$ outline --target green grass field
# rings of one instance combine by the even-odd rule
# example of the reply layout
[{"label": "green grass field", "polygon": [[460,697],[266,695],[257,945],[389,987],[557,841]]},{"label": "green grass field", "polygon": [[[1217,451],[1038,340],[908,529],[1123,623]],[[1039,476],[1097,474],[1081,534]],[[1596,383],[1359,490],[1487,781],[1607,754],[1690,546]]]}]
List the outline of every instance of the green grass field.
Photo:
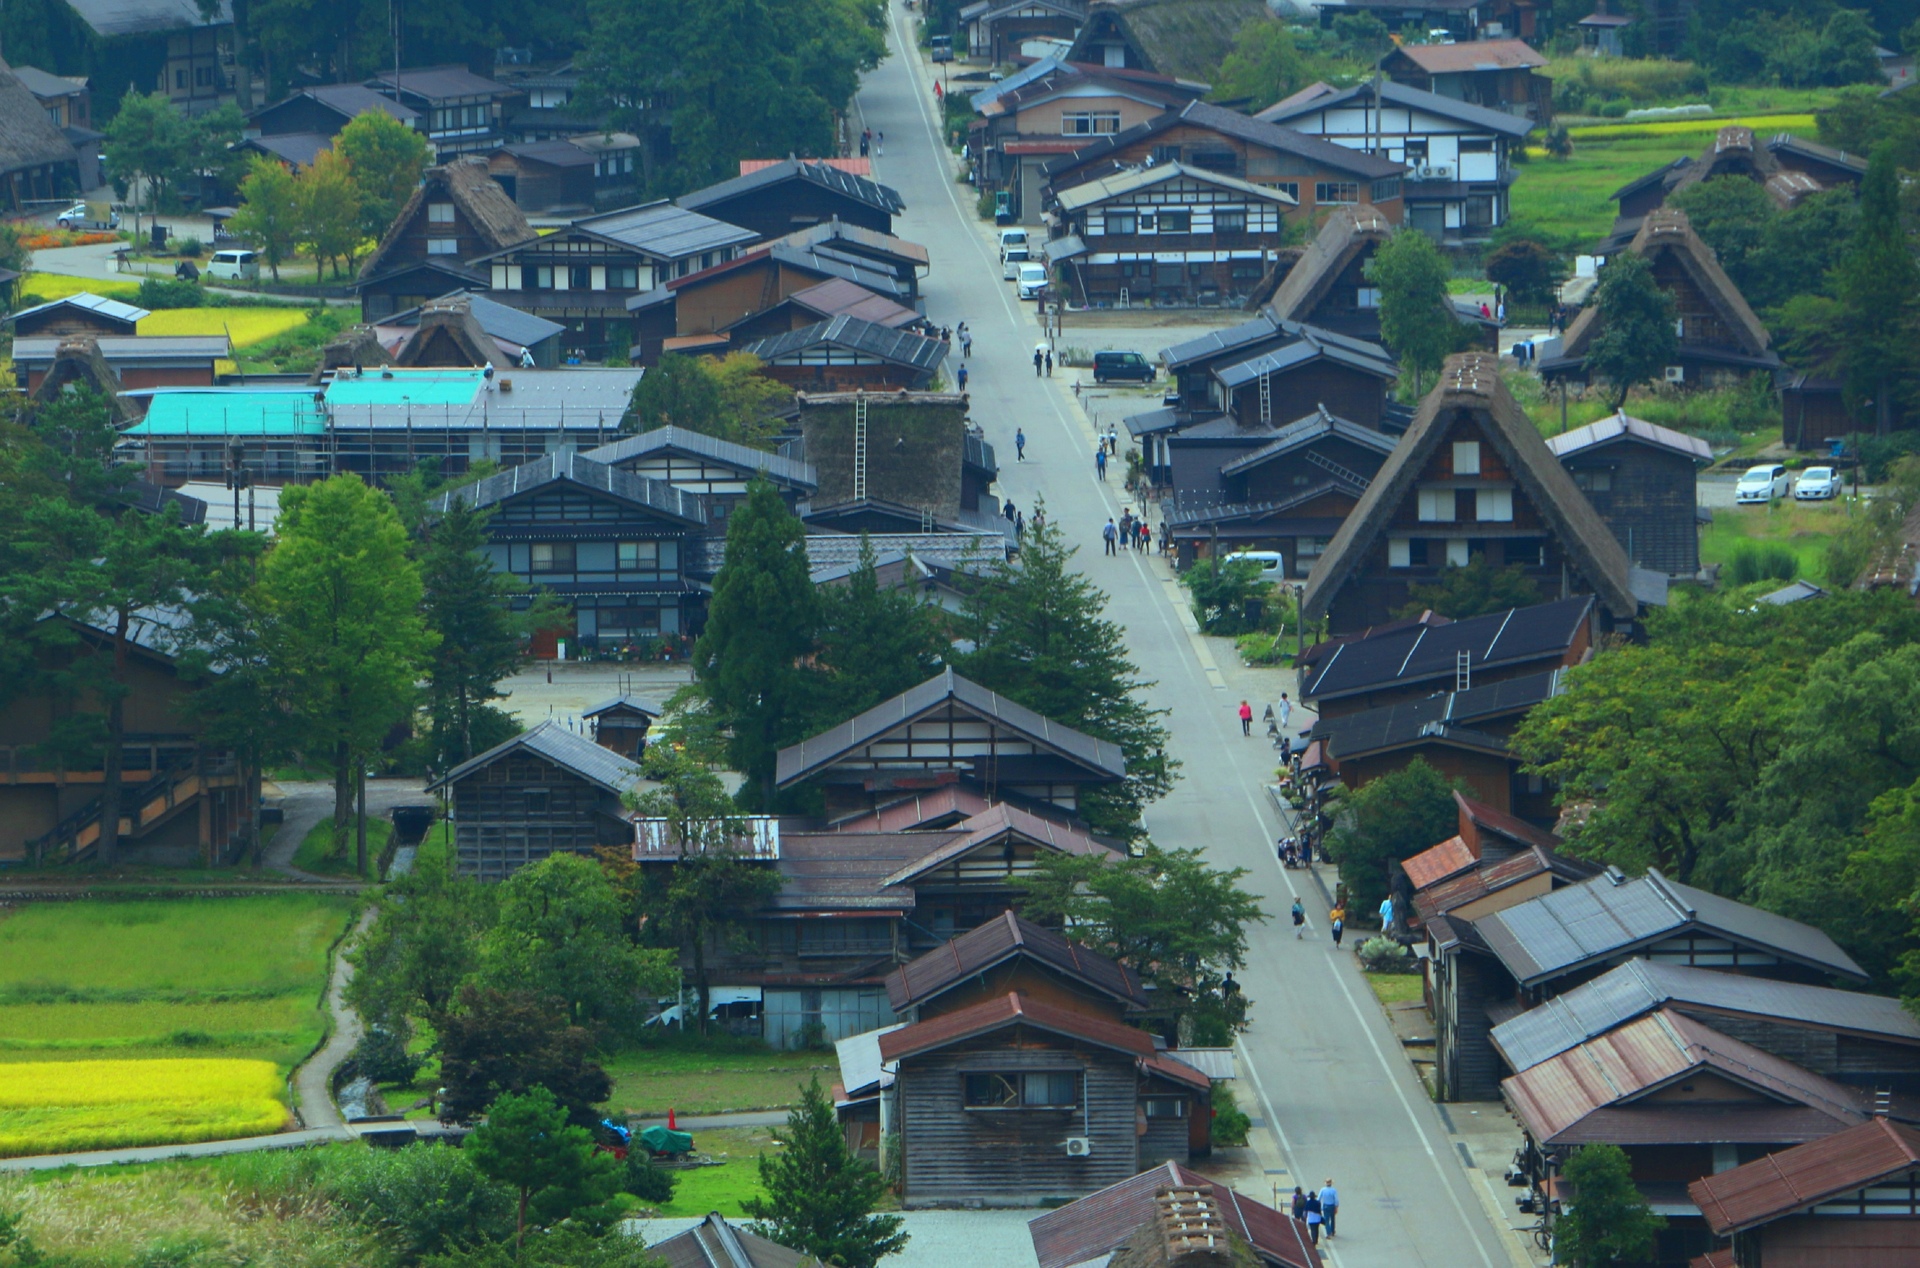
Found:
[{"label": "green grass field", "polygon": [[22,295],[38,295],[42,301],[50,301],[81,293],[90,293],[110,298],[129,299],[139,288],[138,280],[126,281],[77,277],[60,274],[28,272],[18,284]]},{"label": "green grass field", "polygon": [[1367,972],[1365,976],[1374,993],[1383,1005],[1389,1005],[1421,1001],[1423,997],[1423,979],[1420,973],[1379,973]]},{"label": "green grass field", "polygon": [[670,1108],[683,1115],[785,1108],[797,1103],[799,1090],[811,1073],[818,1073],[825,1085],[836,1073],[831,1054],[815,1052],[778,1052],[766,1049],[731,1052],[665,1048],[631,1049],[608,1056],[602,1062],[615,1083],[608,1104],[615,1113],[662,1119]]},{"label": "green grass field", "polygon": [[[292,860],[295,868],[318,875],[351,877],[355,875],[355,859],[357,848],[354,823],[349,822],[345,856],[332,854],[333,819],[329,817],[320,821],[303,839]],[[368,867],[370,871],[376,866],[392,831],[392,821],[369,814],[367,828]]]},{"label": "green grass field", "polygon": [[1849,519],[1845,502],[1804,503],[1784,499],[1767,507],[1715,508],[1713,523],[1703,532],[1701,540],[1701,564],[1726,564],[1747,543],[1779,543],[1792,552],[1798,564],[1798,577],[1820,584],[1825,582],[1825,555],[1828,544]]},{"label": "green grass field", "polygon": [[212,335],[227,334],[237,349],[260,343],[306,324],[307,318],[303,309],[296,307],[209,307],[160,310],[138,323],[141,335]]},{"label": "green grass field", "polygon": [[764,1193],[759,1181],[757,1162],[758,1155],[778,1148],[771,1131],[764,1128],[730,1128],[695,1132],[695,1152],[723,1161],[723,1165],[673,1171],[676,1184],[673,1200],[656,1209],[660,1216],[701,1216],[714,1211],[733,1219],[745,1215],[743,1202]]}]

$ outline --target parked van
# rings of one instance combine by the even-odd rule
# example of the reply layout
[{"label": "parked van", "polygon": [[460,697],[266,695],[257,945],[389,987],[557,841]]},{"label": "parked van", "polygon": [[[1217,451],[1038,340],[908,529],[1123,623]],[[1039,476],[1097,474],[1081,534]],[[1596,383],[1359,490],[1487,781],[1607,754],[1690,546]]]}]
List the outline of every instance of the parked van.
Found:
[{"label": "parked van", "polygon": [[243,249],[228,249],[214,252],[206,269],[206,275],[211,278],[252,281],[258,280],[259,268],[256,252]]},{"label": "parked van", "polygon": [[1106,351],[1094,353],[1094,379],[1096,383],[1119,382],[1153,383],[1156,376],[1155,368],[1142,354],[1135,352]]},{"label": "parked van", "polygon": [[1019,299],[1024,300],[1036,298],[1045,292],[1048,286],[1048,270],[1044,264],[1029,262],[1020,265],[1017,286]]},{"label": "parked van", "polygon": [[1017,280],[1021,267],[1031,261],[1026,245],[1003,246],[1003,280]]},{"label": "parked van", "polygon": [[1024,257],[1029,247],[1029,237],[1028,230],[1024,228],[1002,228],[999,235],[999,248],[1003,261],[1008,257],[1009,249],[1018,248]]},{"label": "parked van", "polygon": [[1285,579],[1284,558],[1280,551],[1243,551],[1227,554],[1222,562],[1231,563],[1246,560],[1254,561],[1260,564],[1261,571],[1258,579],[1263,582],[1276,583],[1281,582]]}]

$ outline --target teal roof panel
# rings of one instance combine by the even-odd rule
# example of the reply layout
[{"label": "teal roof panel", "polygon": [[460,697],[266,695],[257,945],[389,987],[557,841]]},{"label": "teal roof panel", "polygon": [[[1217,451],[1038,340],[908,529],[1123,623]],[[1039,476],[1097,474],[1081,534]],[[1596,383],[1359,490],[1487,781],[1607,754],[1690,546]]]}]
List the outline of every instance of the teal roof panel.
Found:
[{"label": "teal roof panel", "polygon": [[480,369],[397,369],[353,377],[336,378],[326,389],[328,405],[380,405],[449,406],[470,404],[481,390],[484,371]]},{"label": "teal roof panel", "polygon": [[182,392],[156,392],[150,399],[145,418],[125,430],[126,435],[142,436],[263,435],[324,435],[325,418],[311,391],[209,390]]}]

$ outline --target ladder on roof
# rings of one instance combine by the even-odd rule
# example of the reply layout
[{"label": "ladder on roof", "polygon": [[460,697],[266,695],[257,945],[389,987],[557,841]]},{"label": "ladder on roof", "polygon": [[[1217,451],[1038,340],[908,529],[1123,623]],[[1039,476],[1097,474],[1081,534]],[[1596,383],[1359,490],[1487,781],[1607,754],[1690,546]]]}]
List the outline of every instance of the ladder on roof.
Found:
[{"label": "ladder on roof", "polygon": [[857,502],[865,499],[867,495],[868,403],[866,396],[863,392],[856,394],[854,420],[853,500]]},{"label": "ladder on roof", "polygon": [[929,508],[922,508],[921,515],[921,530],[923,534],[934,532],[934,512]]},{"label": "ladder on roof", "polygon": [[1455,690],[1463,692],[1471,689],[1472,657],[1470,651],[1462,650],[1456,653],[1456,681]]},{"label": "ladder on roof", "polygon": [[1272,419],[1271,372],[1260,375],[1259,383],[1259,420],[1264,425],[1271,425]]},{"label": "ladder on roof", "polygon": [[1310,449],[1303,455],[1307,461],[1324,469],[1341,479],[1348,482],[1363,492],[1370,486],[1370,479]]}]

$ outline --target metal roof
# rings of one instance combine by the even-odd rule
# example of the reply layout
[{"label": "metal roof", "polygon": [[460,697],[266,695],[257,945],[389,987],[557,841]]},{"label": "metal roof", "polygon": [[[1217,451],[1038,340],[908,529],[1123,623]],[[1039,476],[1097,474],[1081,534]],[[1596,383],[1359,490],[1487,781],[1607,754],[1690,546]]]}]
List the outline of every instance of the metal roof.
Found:
[{"label": "metal roof", "polygon": [[685,428],[667,426],[636,434],[587,451],[584,456],[592,461],[623,467],[658,452],[675,451],[733,468],[744,473],[763,472],[775,483],[806,490],[817,488],[818,478],[811,465],[776,454],[727,441]]},{"label": "metal roof", "polygon": [[[1545,846],[1531,845],[1510,856],[1419,889],[1412,898],[1416,913],[1430,924],[1458,908],[1548,872],[1568,882],[1578,882],[1594,875],[1600,870],[1598,866],[1559,853]],[[1484,942],[1474,933],[1474,944],[1484,950]],[[1461,929],[1470,931],[1473,926],[1462,920]]]},{"label": "metal roof", "polygon": [[[481,371],[429,371],[397,369],[366,372],[358,377],[335,375],[327,389],[327,404],[334,428],[410,429],[517,430],[618,432],[630,406],[632,391],[646,371],[639,368],[570,367],[557,369],[498,369],[493,390],[487,390]],[[439,399],[424,405],[404,376],[421,375],[429,393]],[[458,389],[459,375],[474,375],[470,394],[462,398]],[[353,390],[337,395],[335,388],[353,384]],[[453,376],[435,380],[434,375]]]},{"label": "metal roof", "polygon": [[1155,1052],[1153,1038],[1142,1030],[1011,992],[901,1028],[881,1037],[880,1051],[884,1061],[895,1062],[1019,1024],[1143,1058]]},{"label": "metal roof", "polygon": [[1310,738],[1326,741],[1329,752],[1337,761],[1433,739],[1440,742],[1453,741],[1505,751],[1505,742],[1497,737],[1467,728],[1473,723],[1524,712],[1559,693],[1561,676],[1556,671],[1505,679],[1463,691],[1446,692],[1415,700],[1409,700],[1319,720],[1310,733]]},{"label": "metal roof", "polygon": [[362,84],[336,84],[309,87],[293,95],[309,97],[337,111],[350,119],[369,110],[379,110],[401,121],[410,123],[420,118],[420,113],[412,107],[396,101]]},{"label": "metal roof", "polygon": [[595,156],[565,140],[510,143],[501,147],[497,152],[553,167],[584,167],[593,165],[596,161]]},{"label": "metal roof", "polygon": [[512,96],[515,90],[494,80],[477,75],[461,65],[446,65],[424,68],[402,68],[398,73],[387,71],[375,75],[369,83],[386,85],[400,92],[410,93],[430,100],[480,96]]},{"label": "metal roof", "polygon": [[[181,361],[196,362],[217,360],[231,356],[231,345],[226,335],[148,336],[90,335],[109,363],[117,364],[144,361]],[[60,343],[69,336],[30,336],[14,339],[12,354],[15,363],[52,362]]]},{"label": "metal roof", "polygon": [[1321,701],[1439,678],[1454,679],[1461,653],[1468,654],[1472,672],[1548,658],[1563,660],[1590,619],[1594,599],[1588,596],[1575,597],[1453,621],[1401,625],[1339,643],[1302,685],[1301,698]]},{"label": "metal roof", "polygon": [[874,293],[850,279],[833,278],[790,294],[785,301],[825,318],[844,314],[896,329],[924,321],[923,315],[890,299]]},{"label": "metal roof", "polygon": [[1247,197],[1289,206],[1297,205],[1297,199],[1281,190],[1259,185],[1231,176],[1174,162],[1124,170],[1106,177],[1082,183],[1056,192],[1055,200],[1063,210],[1074,211],[1176,179],[1188,179],[1241,193]]},{"label": "metal roof", "polygon": [[1280,428],[1266,444],[1221,466],[1220,474],[1230,476],[1255,467],[1318,439],[1333,435],[1382,454],[1391,453],[1396,439],[1374,429],[1331,415],[1323,405],[1314,413]]},{"label": "metal roof", "polygon": [[152,315],[150,311],[116,300],[85,292],[80,292],[12,313],[8,320],[17,322],[21,318],[64,307],[69,307],[96,313],[114,320],[135,323]]},{"label": "metal roof", "polygon": [[1039,1268],[1068,1268],[1097,1262],[1121,1246],[1141,1227],[1155,1219],[1157,1194],[1167,1188],[1196,1188],[1212,1192],[1224,1223],[1249,1241],[1263,1261],[1293,1268],[1319,1268],[1322,1262],[1305,1227],[1290,1216],[1170,1160],[1133,1177],[1034,1218],[1028,1226]]},{"label": "metal roof", "polygon": [[494,300],[482,293],[462,289],[440,296],[425,305],[405,310],[378,321],[381,326],[417,326],[424,308],[457,300],[465,302],[472,315],[487,335],[527,349],[567,330],[565,325]]},{"label": "metal roof", "polygon": [[[1079,856],[1090,855],[1119,859],[1121,852],[1098,841],[1087,831],[1004,802],[977,811],[952,826],[967,833],[965,837],[911,864],[889,877],[890,883],[907,883],[970,852],[1010,834],[1019,835],[1034,843],[1064,854]],[[844,824],[838,830],[848,830]]]},{"label": "metal roof", "polygon": [[711,1213],[692,1228],[649,1246],[645,1255],[666,1268],[820,1268],[818,1259],[762,1237],[744,1228],[736,1228],[718,1213]]},{"label": "metal roof", "polygon": [[56,75],[32,66],[11,66],[11,70],[15,77],[35,96],[42,99],[76,95],[88,91],[88,83],[85,77],[72,78]]},{"label": "metal roof", "polygon": [[1008,911],[893,970],[885,980],[891,1007],[897,1012],[935,998],[1016,956],[1030,959],[1130,1008],[1146,1008],[1149,1004],[1138,976],[1131,969],[1060,934]]},{"label": "metal roof", "polygon": [[1541,68],[1548,64],[1547,60],[1520,39],[1483,39],[1455,43],[1398,46],[1385,60],[1390,60],[1395,55],[1404,56],[1428,74],[1437,74]]},{"label": "metal roof", "polygon": [[455,767],[428,787],[427,792],[447,787],[515,751],[526,750],[616,795],[626,793],[641,776],[641,767],[554,721],[547,721]]},{"label": "metal roof", "polygon": [[631,709],[652,718],[658,718],[663,715],[660,707],[632,695],[622,694],[600,703],[580,713],[581,718],[593,718],[620,708]]},{"label": "metal roof", "polygon": [[106,38],[208,27],[232,22],[230,0],[218,0],[211,14],[204,14],[197,0],[68,0],[68,4],[95,33]]},{"label": "metal roof", "polygon": [[1547,439],[1548,448],[1560,459],[1624,438],[1637,441],[1677,453],[1703,463],[1711,463],[1713,459],[1711,447],[1705,440],[1626,415],[1622,411]]},{"label": "metal roof", "polygon": [[669,260],[694,254],[754,242],[756,233],[663,200],[577,219],[568,227],[646,251]]},{"label": "metal roof", "polygon": [[[1535,125],[1528,119],[1386,80],[1378,84],[1378,100],[1512,137],[1524,137]],[[1256,113],[1253,117],[1268,122],[1286,124],[1304,115],[1335,108],[1364,97],[1370,106],[1375,100],[1375,83],[1371,80],[1365,80],[1353,87],[1310,96],[1303,92]]]},{"label": "metal roof", "polygon": [[965,834],[956,830],[919,832],[786,832],[780,837],[780,857],[776,865],[783,881],[780,891],[767,901],[767,909],[774,914],[811,915],[866,911],[904,913],[915,909],[916,893],[910,885],[894,883],[891,878],[906,865],[952,843]]},{"label": "metal roof", "polygon": [[320,152],[331,149],[334,138],[332,134],[308,132],[291,132],[248,138],[241,142],[241,146],[254,148],[267,155],[297,167],[311,166]]},{"label": "metal roof", "polygon": [[891,215],[900,213],[906,205],[897,190],[867,178],[845,172],[820,161],[785,159],[771,165],[681,196],[677,201],[680,206],[699,210],[750,193],[768,189],[790,180],[802,180],[825,188],[860,203]]},{"label": "metal roof", "polygon": [[743,345],[740,351],[753,353],[763,361],[773,362],[822,344],[830,344],[866,353],[892,363],[930,372],[940,364],[949,349],[946,343],[906,331],[893,329],[854,317],[841,315],[799,329]]},{"label": "metal roof", "polygon": [[1424,889],[1480,865],[1480,859],[1460,836],[1454,836],[1403,861],[1402,867],[1415,890]]},{"label": "metal roof", "polygon": [[835,1041],[836,1056],[841,1078],[841,1089],[848,1098],[857,1098],[891,1085],[894,1079],[893,1067],[882,1059],[880,1053],[880,1037],[903,1027],[904,1022],[849,1036]]},{"label": "metal roof", "polygon": [[145,416],[122,433],[131,436],[231,435],[236,436],[324,435],[327,420],[310,387],[293,389],[231,388],[182,389],[153,392]]},{"label": "metal roof", "polygon": [[665,483],[582,457],[572,448],[562,448],[534,461],[510,469],[434,499],[429,506],[443,513],[454,499],[476,508],[491,506],[554,484],[571,484],[605,493],[619,500],[689,524],[704,526],[707,514],[702,499]]},{"label": "metal roof", "polygon": [[1716,1237],[1724,1237],[1794,1214],[1920,1167],[1920,1130],[1878,1117],[1818,1141],[1803,1144],[1690,1183],[1688,1192]]},{"label": "metal roof", "polygon": [[1284,372],[1322,357],[1388,379],[1399,376],[1398,365],[1382,346],[1302,324],[1282,323],[1283,334],[1292,336],[1288,342],[1240,361],[1213,367],[1211,376],[1230,390],[1269,374]]},{"label": "metal roof", "polygon": [[1070,759],[1104,781],[1124,779],[1126,762],[1117,744],[1095,738],[1047,718],[948,669],[933,678],[825,732],[778,752],[777,781],[783,787],[813,774],[850,753],[950,701],[1001,724]]},{"label": "metal roof", "polygon": [[1277,319],[1264,311],[1250,319],[1233,326],[1213,331],[1161,350],[1160,357],[1171,371],[1193,362],[1209,360],[1224,354],[1267,340],[1283,337],[1286,331]]},{"label": "metal roof", "polygon": [[1868,976],[1827,934],[1809,925],[1668,880],[1651,867],[1644,877],[1629,879],[1614,870],[1478,919],[1474,924],[1490,948],[1522,985],[1533,985],[1607,958],[1628,955],[1657,941],[1689,931],[1707,932],[1824,972],[1865,982]]},{"label": "metal roof", "polygon": [[1072,160],[1050,165],[1048,175],[1060,174],[1174,127],[1189,126],[1230,136],[1260,147],[1299,158],[1317,166],[1352,173],[1368,180],[1402,175],[1408,170],[1405,164],[1336,144],[1317,136],[1257,119],[1204,101],[1190,101],[1182,106],[1076,150]]},{"label": "metal roof", "polygon": [[1688,966],[1631,960],[1492,1029],[1492,1041],[1514,1071],[1523,1071],[1657,1008],[1666,1007],[1776,1019],[1784,1023],[1859,1034],[1894,1043],[1920,1045],[1920,1023],[1897,999]]}]

